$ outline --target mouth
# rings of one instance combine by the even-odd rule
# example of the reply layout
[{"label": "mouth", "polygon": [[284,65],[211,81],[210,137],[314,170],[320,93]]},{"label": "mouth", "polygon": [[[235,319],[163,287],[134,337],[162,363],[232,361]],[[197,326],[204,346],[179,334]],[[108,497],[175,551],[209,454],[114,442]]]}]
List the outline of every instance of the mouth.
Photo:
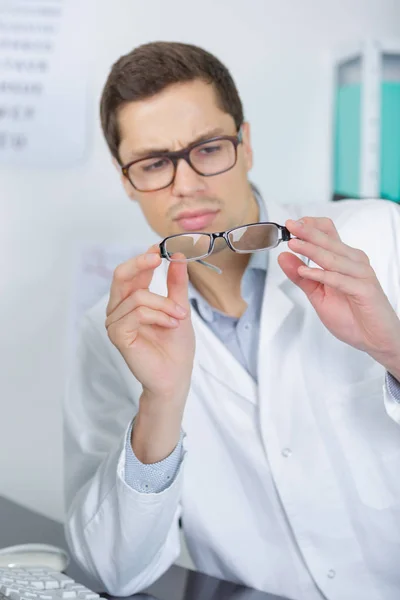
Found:
[{"label": "mouth", "polygon": [[210,226],[213,222],[220,211],[203,210],[199,211],[192,211],[194,212],[186,211],[181,213],[174,219],[178,224],[180,228],[186,231],[190,231],[201,230]]}]

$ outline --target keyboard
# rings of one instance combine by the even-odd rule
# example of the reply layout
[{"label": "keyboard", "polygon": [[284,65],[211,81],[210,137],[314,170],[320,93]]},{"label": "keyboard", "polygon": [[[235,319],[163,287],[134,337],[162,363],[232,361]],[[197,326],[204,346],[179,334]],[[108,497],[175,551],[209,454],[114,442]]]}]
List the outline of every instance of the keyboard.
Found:
[{"label": "keyboard", "polygon": [[64,574],[46,567],[0,567],[0,600],[96,600],[101,599],[99,595]]}]

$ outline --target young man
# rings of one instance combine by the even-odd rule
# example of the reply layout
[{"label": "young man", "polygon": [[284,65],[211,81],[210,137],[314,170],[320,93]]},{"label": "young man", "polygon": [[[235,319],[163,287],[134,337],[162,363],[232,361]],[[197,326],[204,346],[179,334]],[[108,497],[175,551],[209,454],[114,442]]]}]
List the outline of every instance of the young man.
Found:
[{"label": "young man", "polygon": [[[400,585],[400,320],[400,215],[398,206],[384,201],[350,201],[312,206],[286,206],[265,202],[261,191],[248,181],[252,158],[249,124],[244,120],[241,102],[231,76],[217,59],[198,47],[176,43],[154,43],[137,48],[114,64],[101,99],[101,118],[105,137],[129,198],[138,202],[149,224],[165,243],[157,246],[117,267],[109,296],[87,313],[65,407],[67,534],[71,550],[81,565],[112,595],[128,595],[145,588],[172,564],[179,553],[179,519],[193,559],[199,570],[293,599],[398,600]],[[203,235],[231,231],[224,237]]]}]

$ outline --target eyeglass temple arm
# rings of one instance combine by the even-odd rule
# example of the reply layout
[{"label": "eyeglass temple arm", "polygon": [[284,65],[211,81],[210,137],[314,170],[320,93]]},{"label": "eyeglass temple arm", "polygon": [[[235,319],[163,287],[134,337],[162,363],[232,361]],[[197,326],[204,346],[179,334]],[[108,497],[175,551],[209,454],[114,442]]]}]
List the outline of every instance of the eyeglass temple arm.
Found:
[{"label": "eyeglass temple arm", "polygon": [[215,272],[219,274],[222,274],[223,271],[219,268],[216,266],[199,259],[195,261],[211,269]]},{"label": "eyeglass temple arm", "polygon": [[[206,262],[200,259],[199,259],[194,262],[197,262],[211,269],[215,272],[219,274],[222,274],[222,270],[216,266]],[[164,258],[168,260],[169,258],[168,254],[165,252],[161,244],[160,245],[160,254],[161,258]]]}]

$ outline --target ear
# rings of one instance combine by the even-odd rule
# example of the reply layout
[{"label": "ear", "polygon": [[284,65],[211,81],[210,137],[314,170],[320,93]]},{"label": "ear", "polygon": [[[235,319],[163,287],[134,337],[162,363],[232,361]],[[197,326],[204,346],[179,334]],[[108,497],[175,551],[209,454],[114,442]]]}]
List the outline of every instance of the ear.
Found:
[{"label": "ear", "polygon": [[250,125],[248,122],[244,122],[241,127],[243,139],[242,144],[246,169],[248,171],[250,171],[253,165],[253,152],[251,144],[250,129]]},{"label": "ear", "polygon": [[132,201],[136,201],[135,194],[135,190],[130,182],[127,178],[123,173],[121,169],[121,165],[119,163],[116,159],[117,158],[112,158],[112,162],[118,173],[120,177],[121,182],[125,191],[128,196]]}]

